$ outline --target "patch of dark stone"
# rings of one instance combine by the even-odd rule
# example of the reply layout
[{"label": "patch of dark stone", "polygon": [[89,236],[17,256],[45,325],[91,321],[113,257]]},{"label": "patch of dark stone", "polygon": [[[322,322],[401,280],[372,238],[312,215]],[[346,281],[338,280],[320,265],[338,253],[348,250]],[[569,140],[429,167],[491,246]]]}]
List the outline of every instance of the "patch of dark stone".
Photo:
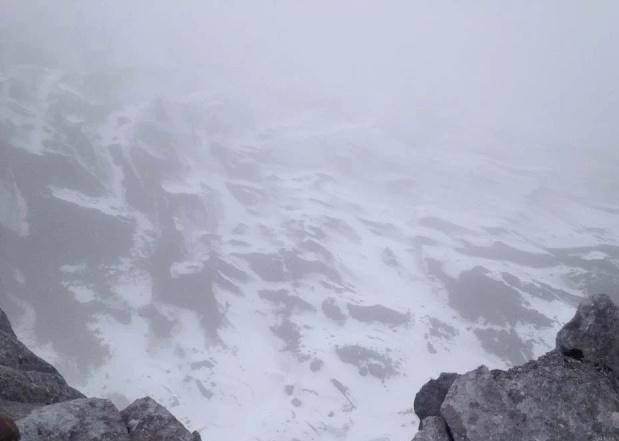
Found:
[{"label": "patch of dark stone", "polygon": [[416,235],[412,240],[413,245],[417,248],[420,248],[426,246],[435,246],[439,243],[432,239],[424,236]]},{"label": "patch of dark stone", "polygon": [[[0,334],[0,412],[6,417],[16,420],[18,430],[23,440],[40,441],[48,441],[66,439],[77,441],[104,441],[108,440],[133,441],[162,441],[166,440],[199,441],[200,437],[197,432],[191,433],[166,409],[150,398],[138,399],[121,412],[108,400],[96,398],[85,398],[83,394],[69,386],[55,368],[34,354],[17,339],[3,311],[0,311],[2,319]],[[0,436],[7,435],[3,431]]]},{"label": "patch of dark stone", "polygon": [[381,323],[390,326],[402,326],[407,324],[411,319],[410,313],[403,313],[381,305],[372,305],[368,306],[356,305],[348,303],[347,306],[348,311],[351,317],[359,321],[370,323]]},{"label": "patch of dark stone", "polygon": [[388,355],[380,353],[372,349],[369,349],[359,345],[346,345],[336,347],[336,353],[342,362],[353,365],[358,368],[359,374],[363,376],[370,375],[382,380],[385,380],[397,374],[396,364]]},{"label": "patch of dark stone", "polygon": [[572,271],[567,276],[568,281],[576,288],[585,292],[586,294],[591,295],[604,292],[609,293],[609,295],[615,302],[619,302],[619,271],[616,273],[592,272]]},{"label": "patch of dark stone", "polygon": [[368,227],[371,232],[376,235],[383,237],[387,237],[399,239],[402,237],[401,233],[395,225],[388,223],[374,221],[366,219],[359,219],[363,224]]},{"label": "patch of dark stone", "polygon": [[251,253],[247,254],[236,254],[248,262],[251,269],[263,280],[269,282],[281,282],[286,280],[286,274],[283,260],[279,254],[257,253]]},{"label": "patch of dark stone", "polygon": [[195,379],[195,383],[199,391],[202,396],[209,400],[214,396],[214,392],[206,387],[199,379]]},{"label": "patch of dark stone", "polygon": [[266,194],[257,188],[243,184],[227,182],[226,187],[232,196],[240,203],[247,206],[255,206],[260,204],[264,202],[267,198]]},{"label": "patch of dark stone", "polygon": [[289,319],[285,318],[277,325],[270,328],[273,333],[285,343],[284,351],[300,354],[300,352],[302,335],[298,325],[293,322]]},{"label": "patch of dark stone", "polygon": [[557,300],[561,300],[574,305],[577,305],[581,298],[577,296],[560,289],[555,288],[545,283],[537,281],[531,282],[523,282],[517,277],[504,271],[501,275],[503,280],[509,285],[514,288],[532,295],[547,301]]},{"label": "patch of dark stone", "polygon": [[446,220],[436,217],[429,216],[419,219],[419,225],[439,231],[448,235],[452,235],[470,234],[474,232],[461,226]]},{"label": "patch of dark stone", "polygon": [[212,156],[221,163],[230,177],[248,180],[257,180],[260,176],[260,172],[257,160],[258,158],[254,151],[246,151],[240,152],[236,150],[228,148],[220,144],[216,143],[210,149]]},{"label": "patch of dark stone", "polygon": [[332,384],[344,397],[347,401],[347,403],[344,407],[344,412],[349,412],[357,408],[350,396],[349,388],[337,379],[331,379]]},{"label": "patch of dark stone", "polygon": [[479,257],[486,259],[500,261],[506,261],[525,266],[535,268],[546,268],[556,266],[560,264],[556,257],[551,254],[541,253],[534,253],[521,250],[512,247],[502,242],[498,241],[487,247],[473,245],[467,243],[464,247],[457,249],[457,251],[468,256]]},{"label": "patch of dark stone", "polygon": [[190,364],[191,369],[194,370],[198,370],[203,368],[212,369],[215,365],[215,363],[209,360],[204,360],[202,361],[194,362]]},{"label": "patch of dark stone", "polygon": [[433,317],[427,317],[428,324],[429,328],[429,335],[436,338],[447,339],[447,340],[451,339],[459,334],[456,328],[440,320]]},{"label": "patch of dark stone", "polygon": [[421,430],[423,419],[434,416],[440,416],[440,409],[449,389],[453,383],[459,376],[459,374],[453,373],[446,373],[442,372],[437,379],[432,379],[423,385],[415,397],[414,402],[414,410],[420,421],[419,428]]},{"label": "patch of dark stone", "polygon": [[321,370],[324,364],[325,363],[321,360],[319,359],[315,359],[310,362],[310,370],[313,372],[317,372]]},{"label": "patch of dark stone", "polygon": [[293,250],[286,250],[282,249],[277,253],[261,253],[235,254],[247,261],[250,267],[262,280],[272,282],[295,281],[307,276],[316,274],[322,275],[334,283],[341,283],[341,278],[339,273],[330,265],[318,260],[312,260],[304,259],[298,255],[297,251]]},{"label": "patch of dark stone", "polygon": [[138,314],[147,320],[148,325],[152,335],[159,339],[165,339],[171,337],[173,329],[175,325],[175,321],[168,318],[162,313],[157,306],[153,304],[148,304],[139,309]]},{"label": "patch of dark stone", "polygon": [[[557,335],[556,348],[539,358],[506,371],[489,369],[484,366],[457,377],[447,388],[447,393],[428,396],[427,391],[436,389],[432,382],[422,387],[416,398],[415,410],[422,421],[421,428],[414,441],[463,441],[474,439],[479,441],[540,439],[570,441],[591,440],[619,441],[619,379],[616,374],[619,370],[619,309],[607,295],[597,295],[583,301],[572,320],[565,325]],[[431,418],[440,420],[445,426],[443,431],[437,426]]]},{"label": "patch of dark stone", "polygon": [[336,300],[333,298],[328,298],[323,301],[321,305],[321,309],[325,316],[339,324],[343,324],[346,321],[347,317],[342,311],[338,305]]},{"label": "patch of dark stone", "polygon": [[223,309],[216,298],[213,289],[213,274],[208,267],[204,266],[200,271],[193,273],[180,275],[175,278],[170,277],[169,273],[159,274],[153,282],[153,291],[159,301],[186,309],[194,311],[199,315],[201,324],[210,337],[218,337],[218,330],[224,322],[225,317]]},{"label": "patch of dark stone", "polygon": [[46,153],[42,155],[34,155],[21,148],[10,148],[6,146],[0,149],[0,176],[6,176],[10,170],[10,176],[14,177],[16,185],[28,202],[33,196],[47,196],[50,186],[61,188],[66,188],[78,191],[89,196],[103,196],[105,192],[105,187],[98,178],[89,170],[85,168],[72,156],[52,153]]},{"label": "patch of dark stone", "polygon": [[475,329],[474,333],[481,343],[483,349],[492,354],[496,355],[503,360],[513,366],[524,363],[533,358],[533,350],[531,341],[525,342],[519,337],[517,333],[512,330],[485,328],[483,329]]},{"label": "patch of dark stone", "polygon": [[361,241],[360,235],[346,222],[342,220],[333,217],[325,216],[323,219],[323,226],[327,229],[333,232],[337,233],[338,236],[343,237],[353,242],[357,243]]},{"label": "patch of dark stone", "polygon": [[[287,221],[283,224],[285,227],[287,235],[295,242],[302,242],[307,241],[314,242],[322,251],[331,254],[317,242],[325,240],[327,236],[323,229],[315,225],[313,225],[304,220],[292,219]],[[308,249],[315,245],[313,244],[308,244]]]},{"label": "patch of dark stone", "polygon": [[318,256],[324,260],[329,262],[334,260],[333,255],[330,251],[315,240],[305,240],[299,244],[299,248],[312,253]]},{"label": "patch of dark stone", "polygon": [[542,314],[530,308],[526,307],[526,303],[519,292],[507,284],[491,277],[488,270],[479,266],[467,271],[462,272],[458,278],[454,279],[443,272],[441,263],[429,258],[426,262],[429,274],[443,282],[449,294],[449,305],[457,311],[463,318],[473,321],[481,319],[493,325],[506,326],[512,326],[519,322],[532,324],[538,327],[546,327],[551,325],[552,321]]},{"label": "patch of dark stone", "polygon": [[381,259],[385,265],[395,268],[400,266],[397,258],[394,252],[389,248],[384,248],[381,254]]},{"label": "patch of dark stone", "polygon": [[289,294],[287,290],[282,289],[278,290],[262,290],[258,292],[259,296],[264,299],[279,307],[279,313],[285,317],[289,317],[295,311],[315,311],[315,308],[309,303],[297,296]]}]

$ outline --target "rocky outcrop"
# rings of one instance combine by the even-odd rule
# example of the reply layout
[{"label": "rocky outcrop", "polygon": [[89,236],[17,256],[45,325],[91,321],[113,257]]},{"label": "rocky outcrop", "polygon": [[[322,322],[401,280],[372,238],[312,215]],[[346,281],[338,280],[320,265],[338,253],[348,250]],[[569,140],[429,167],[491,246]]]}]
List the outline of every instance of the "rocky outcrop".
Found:
[{"label": "rocky outcrop", "polygon": [[75,441],[129,441],[129,434],[119,412],[109,400],[83,398],[46,406],[36,410],[26,417],[17,422],[23,441],[54,441],[63,439]]},{"label": "rocky outcrop", "polygon": [[424,420],[429,417],[440,416],[440,408],[448,391],[453,383],[459,375],[455,373],[441,373],[437,379],[432,379],[423,386],[417,394],[414,401],[414,410],[420,420],[420,430]]},{"label": "rocky outcrop", "polygon": [[[579,307],[575,317],[557,334],[557,348],[538,359],[508,370],[490,370],[484,366],[455,378],[440,404],[438,415],[428,416],[428,406],[422,406],[418,415],[422,421],[421,431],[415,436],[415,441],[517,441],[528,440],[551,441],[619,441],[619,309],[606,295],[596,295],[584,301]],[[440,397],[436,380],[421,388],[419,402],[430,402],[433,415],[437,402],[424,398],[429,390],[434,391],[432,397]]]},{"label": "rocky outcrop", "polygon": [[129,430],[129,436],[131,441],[151,441],[164,440],[187,441],[199,441],[200,437],[197,432],[191,433],[164,407],[151,398],[147,397],[137,400],[121,412],[124,423]]},{"label": "rocky outcrop", "polygon": [[0,311],[0,413],[16,419],[24,416],[34,409],[50,404],[84,397],[80,392],[70,387],[54,367],[34,354],[18,340],[4,312]]},{"label": "rocky outcrop", "polygon": [[[167,409],[148,397],[137,400],[121,412],[108,400],[96,398],[87,398],[77,390],[69,386],[57,370],[51,365],[37,356],[18,340],[4,312],[0,310],[0,415],[4,415],[9,422],[15,420],[23,441],[53,441],[60,440],[87,441],[201,441],[198,432],[190,433]],[[0,439],[4,439],[4,433],[0,427]]]},{"label": "rocky outcrop", "polygon": [[595,296],[582,303],[573,319],[565,325],[563,329],[558,333],[556,341],[556,348],[565,355],[574,358],[607,367],[619,375],[619,308],[606,296]]}]

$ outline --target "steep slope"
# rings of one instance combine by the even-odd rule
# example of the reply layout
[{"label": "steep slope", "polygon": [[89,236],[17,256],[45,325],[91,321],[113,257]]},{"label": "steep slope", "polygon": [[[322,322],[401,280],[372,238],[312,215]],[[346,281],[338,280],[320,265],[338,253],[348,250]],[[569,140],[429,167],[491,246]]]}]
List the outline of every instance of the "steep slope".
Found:
[{"label": "steep slope", "polygon": [[166,409],[150,397],[137,400],[121,412],[108,400],[87,397],[67,384],[65,380],[53,366],[33,353],[18,339],[4,311],[0,310],[0,383],[2,387],[0,393],[0,438],[9,440],[48,441],[62,439],[90,441],[116,440],[125,441],[165,440],[184,441],[201,441],[198,432],[191,433]]},{"label": "steep slope", "polygon": [[616,231],[619,208],[604,163],[592,165],[597,172],[594,182],[551,161],[551,153],[540,146],[525,153],[515,140],[482,139],[475,132],[459,131],[419,147],[392,137],[381,125],[318,109],[270,119],[255,117],[245,105],[215,96],[170,97],[128,102],[101,96],[96,86],[106,79],[108,92],[114,76],[71,75],[61,72],[22,66],[3,72],[0,83],[0,271],[3,307],[18,319],[19,333],[90,395],[109,396],[121,405],[148,392],[212,439],[402,439],[416,426],[408,391],[424,382],[440,364],[462,372],[482,362],[495,366],[517,365],[549,349],[556,331],[585,292],[617,292],[619,255]]}]

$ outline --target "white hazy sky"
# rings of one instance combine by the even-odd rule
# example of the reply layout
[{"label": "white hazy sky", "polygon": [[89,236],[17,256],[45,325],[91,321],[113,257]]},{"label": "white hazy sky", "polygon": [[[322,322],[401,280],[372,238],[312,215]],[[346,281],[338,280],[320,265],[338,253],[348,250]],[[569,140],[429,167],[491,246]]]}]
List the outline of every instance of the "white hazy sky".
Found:
[{"label": "white hazy sky", "polygon": [[0,31],[49,53],[56,62],[84,69],[135,66],[164,68],[171,75],[190,72],[199,79],[200,88],[233,91],[248,100],[265,100],[273,107],[285,99],[302,103],[327,101],[405,127],[421,121],[448,121],[449,125],[503,131],[543,142],[570,144],[585,148],[614,149],[619,129],[619,2],[612,0],[523,0],[515,1],[458,0],[442,1],[396,0],[373,1],[367,0],[98,0],[3,0]]}]

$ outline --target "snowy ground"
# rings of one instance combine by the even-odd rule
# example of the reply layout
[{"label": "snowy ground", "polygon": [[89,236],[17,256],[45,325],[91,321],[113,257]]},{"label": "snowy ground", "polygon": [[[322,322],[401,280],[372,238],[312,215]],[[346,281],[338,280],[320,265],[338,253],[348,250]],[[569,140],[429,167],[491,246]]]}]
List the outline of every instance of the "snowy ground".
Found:
[{"label": "snowy ground", "polygon": [[6,293],[2,306],[12,313],[21,337],[58,366],[66,376],[88,394],[113,398],[120,405],[149,393],[209,440],[410,440],[418,425],[411,406],[417,388],[441,371],[464,371],[482,364],[500,368],[523,362],[552,348],[556,331],[572,314],[576,301],[586,293],[619,286],[618,201],[613,192],[613,169],[603,157],[568,169],[553,149],[460,129],[422,146],[392,136],[381,124],[307,113],[230,128],[239,108],[207,97],[155,100],[109,109],[94,102],[75,80],[51,71],[16,71],[0,76],[2,145],[0,149],[0,232],[4,233],[0,268]]}]

